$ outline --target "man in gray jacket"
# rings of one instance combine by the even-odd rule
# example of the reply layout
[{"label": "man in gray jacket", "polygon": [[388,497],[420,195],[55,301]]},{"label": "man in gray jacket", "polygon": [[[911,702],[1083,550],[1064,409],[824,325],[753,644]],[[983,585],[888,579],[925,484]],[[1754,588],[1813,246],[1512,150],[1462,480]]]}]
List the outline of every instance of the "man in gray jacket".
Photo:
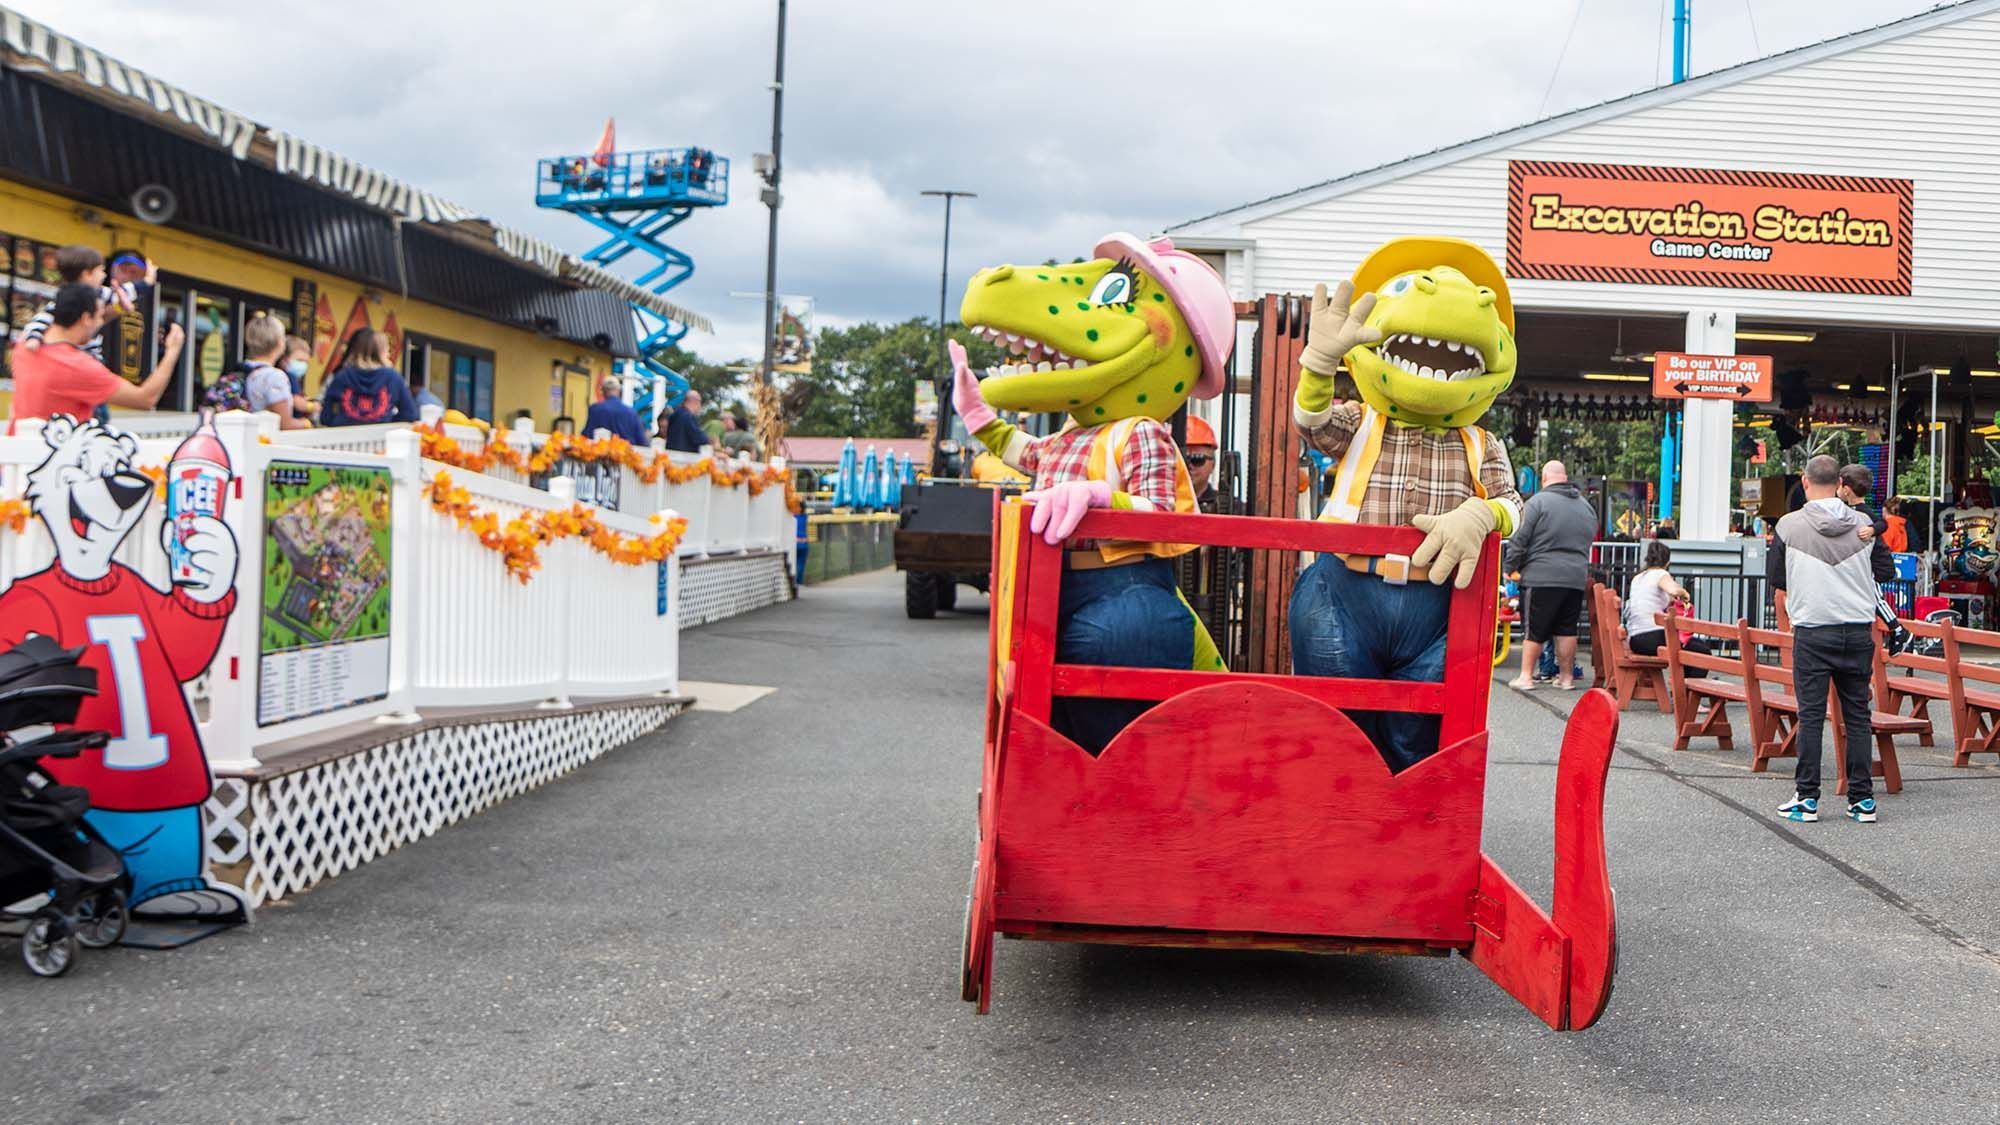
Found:
[{"label": "man in gray jacket", "polygon": [[1525,504],[1519,525],[1506,542],[1503,570],[1519,572],[1526,632],[1521,675],[1510,685],[1524,691],[1534,688],[1533,670],[1551,636],[1555,638],[1559,671],[1557,687],[1572,690],[1579,617],[1588,580],[1587,568],[1589,552],[1597,530],[1597,513],[1568,480],[1566,466],[1560,461],[1549,461],[1542,469],[1543,487]]},{"label": "man in gray jacket", "polygon": [[1806,463],[1802,484],[1807,504],[1779,520],[1767,556],[1767,579],[1774,590],[1784,590],[1794,633],[1794,672],[1798,703],[1796,789],[1794,798],[1779,808],[1780,817],[1801,822],[1818,821],[1822,736],[1829,686],[1837,694],[1845,727],[1848,817],[1863,824],[1877,821],[1871,774],[1871,685],[1875,640],[1872,630],[1880,591],[1871,568],[1872,530],[1868,516],[1850,508],[1839,498],[1839,466],[1832,457],[1821,455]]}]

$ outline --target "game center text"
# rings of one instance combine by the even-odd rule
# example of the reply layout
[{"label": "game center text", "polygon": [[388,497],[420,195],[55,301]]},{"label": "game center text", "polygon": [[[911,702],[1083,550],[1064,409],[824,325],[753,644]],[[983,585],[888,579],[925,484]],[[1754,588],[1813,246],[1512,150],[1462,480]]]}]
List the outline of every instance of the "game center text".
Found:
[{"label": "game center text", "polygon": [[1779,204],[1761,204],[1749,214],[1705,209],[1698,200],[1668,207],[1608,206],[1573,203],[1556,193],[1529,195],[1531,229],[1583,233],[1653,235],[1649,249],[1654,257],[1768,262],[1774,247],[1744,240],[1752,237],[1764,243],[1791,243],[1829,246],[1886,247],[1893,245],[1894,231],[1886,220],[1855,218],[1844,207],[1809,215]]}]

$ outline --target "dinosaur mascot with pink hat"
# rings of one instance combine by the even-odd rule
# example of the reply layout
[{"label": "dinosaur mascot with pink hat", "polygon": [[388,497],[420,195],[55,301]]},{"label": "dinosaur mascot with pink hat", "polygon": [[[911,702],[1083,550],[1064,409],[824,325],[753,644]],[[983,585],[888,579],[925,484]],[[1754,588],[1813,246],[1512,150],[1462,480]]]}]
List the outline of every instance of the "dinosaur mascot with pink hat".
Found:
[{"label": "dinosaur mascot with pink hat", "polygon": [[[1375,250],[1329,295],[1325,285],[1316,286],[1294,405],[1295,421],[1307,446],[1335,460],[1338,468],[1320,520],[1413,526],[1426,534],[1415,553],[1405,556],[1321,555],[1300,575],[1288,610],[1294,672],[1311,675],[1436,682],[1443,679],[1450,586],[1468,587],[1489,534],[1510,535],[1521,519],[1522,504],[1504,443],[1476,423],[1513,380],[1519,362],[1510,294],[1500,267],[1478,245],[1453,237],[1399,238]],[[1405,769],[1438,749],[1439,716],[1393,712],[1349,712],[1393,769]],[[1358,399],[1335,401],[1333,376],[1343,368],[1353,381]]]},{"label": "dinosaur mascot with pink hat", "polygon": [[[969,283],[961,308],[962,323],[1002,346],[1008,357],[981,382],[969,368],[962,347],[950,344],[955,370],[954,405],[971,433],[992,453],[1033,480],[1031,530],[1055,545],[1066,541],[1089,508],[1193,513],[1197,508],[1190,476],[1166,423],[1191,395],[1210,399],[1221,392],[1234,339],[1234,308],[1221,278],[1206,263],[1162,240],[1115,232],[1099,241],[1091,261],[1059,266],[999,266],[979,271]],[[1195,548],[1182,543],[1069,542],[1058,619],[1058,660],[1069,663],[1224,670],[1215,644],[1178,592],[1171,559]],[[1057,700],[1055,728],[1094,754],[1149,704],[1131,700]],[[1068,413],[1075,425],[1036,439],[997,416],[997,411]]]}]

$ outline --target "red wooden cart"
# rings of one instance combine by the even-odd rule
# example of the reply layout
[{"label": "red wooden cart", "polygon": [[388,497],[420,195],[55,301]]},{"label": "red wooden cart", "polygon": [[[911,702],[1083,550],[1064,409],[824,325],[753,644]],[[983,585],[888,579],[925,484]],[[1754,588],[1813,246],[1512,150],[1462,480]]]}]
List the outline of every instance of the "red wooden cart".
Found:
[{"label": "red wooden cart", "polygon": [[[1595,690],[1580,698],[1565,734],[1556,781],[1554,909],[1546,914],[1480,851],[1498,566],[1497,539],[1490,543],[1470,588],[1452,595],[1444,681],[1420,683],[1070,665],[1055,662],[1061,552],[1027,530],[1028,505],[997,502],[988,700],[978,842],[967,920],[961,993],[983,1013],[989,1008],[994,937],[1148,945],[1443,956],[1457,950],[1555,1030],[1581,1030],[1598,1020],[1609,997],[1616,960],[1615,920],[1602,834],[1603,793],[1619,715],[1609,695]],[[1287,552],[1411,553],[1422,538],[1415,530],[1249,517],[1095,511],[1076,529],[1078,537],[1208,544]],[[1442,714],[1441,750],[1395,776],[1342,708]],[[1051,701],[1058,696],[1158,700],[1095,758],[1050,727]]]}]

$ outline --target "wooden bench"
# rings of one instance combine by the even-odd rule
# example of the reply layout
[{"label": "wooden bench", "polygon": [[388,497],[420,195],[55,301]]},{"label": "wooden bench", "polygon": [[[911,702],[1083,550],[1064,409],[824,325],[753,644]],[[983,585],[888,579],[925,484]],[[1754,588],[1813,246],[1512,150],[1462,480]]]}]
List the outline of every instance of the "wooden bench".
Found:
[{"label": "wooden bench", "polygon": [[1591,577],[1587,582],[1585,608],[1588,620],[1592,665],[1592,680],[1591,687],[1609,689],[1610,680],[1608,667],[1610,642],[1605,631],[1603,615],[1599,611],[1599,592],[1603,585]]},{"label": "wooden bench", "polygon": [[[1726,713],[1729,703],[1748,704],[1749,690],[1741,658],[1702,653],[1685,647],[1680,634],[1686,633],[1728,646],[1740,644],[1742,623],[1726,624],[1678,616],[1670,610],[1654,618],[1665,630],[1666,657],[1676,729],[1673,750],[1687,750],[1692,738],[1715,737],[1721,750],[1733,750],[1733,733]],[[1701,669],[1709,674],[1701,677],[1687,675],[1688,669]],[[1733,675],[1737,680],[1722,679]]]},{"label": "wooden bench", "polygon": [[[1744,623],[1740,656],[1744,665],[1744,677],[1749,696],[1747,708],[1753,739],[1752,772],[1766,772],[1771,759],[1796,756],[1796,730],[1798,706],[1791,666],[1792,634],[1751,627]],[[1836,745],[1844,749],[1844,728],[1835,726]],[[1774,654],[1774,662],[1767,663],[1760,659],[1766,649]]]},{"label": "wooden bench", "polygon": [[[1934,701],[1946,702],[1956,720],[1957,708],[1952,703],[1951,670],[1940,655],[1924,655],[1906,651],[1887,659],[1887,666],[1898,673],[1885,675],[1877,701],[1884,710],[1923,720],[1924,728],[1919,734],[1920,745],[1932,747],[1935,743],[1930,704]],[[1943,643],[1943,629],[1940,624],[1904,618],[1900,623],[1913,639],[1933,641],[1941,652]],[[1995,696],[1993,703],[2000,707],[2000,696]]]},{"label": "wooden bench", "polygon": [[1598,652],[1602,651],[1607,675],[1606,689],[1612,692],[1622,712],[1638,699],[1652,699],[1663,714],[1671,713],[1671,695],[1667,681],[1667,660],[1657,656],[1642,656],[1632,651],[1622,617],[1622,600],[1609,586],[1597,585],[1591,607],[1593,623],[1593,662],[1599,661]]},{"label": "wooden bench", "polygon": [[1978,654],[1990,659],[2000,655],[2000,632],[1965,628],[1946,622],[1941,625],[1944,649],[1943,663],[1950,669],[1949,683],[1954,730],[1954,766],[1966,767],[1974,753],[2000,754],[2000,689],[2000,667],[1967,657],[1966,648],[1988,651]]}]

